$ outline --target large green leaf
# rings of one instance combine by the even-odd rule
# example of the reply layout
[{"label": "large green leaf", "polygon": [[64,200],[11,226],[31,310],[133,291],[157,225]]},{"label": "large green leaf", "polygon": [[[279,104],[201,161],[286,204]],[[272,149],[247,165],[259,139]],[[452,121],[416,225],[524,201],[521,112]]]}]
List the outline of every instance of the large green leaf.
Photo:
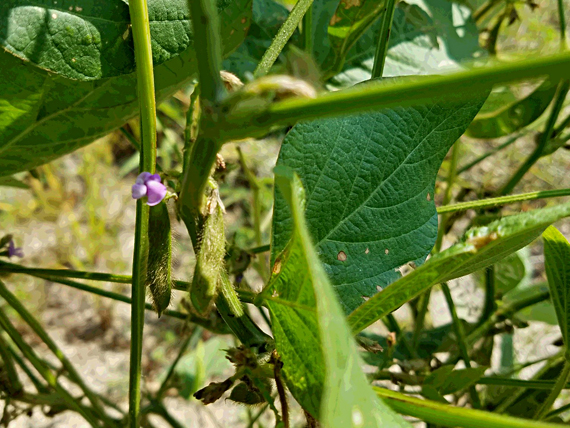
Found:
[{"label": "large green leaf", "polygon": [[[395,269],[410,261],[421,263],[432,249],[437,235],[437,216],[433,200],[435,177],[444,157],[453,143],[460,137],[481,106],[485,96],[481,96],[478,101],[434,100],[433,105],[410,108],[399,108],[298,124],[289,133],[283,143],[277,164],[291,167],[300,176],[307,191],[306,215],[309,229],[325,267],[346,312],[350,312],[399,276]],[[292,224],[290,212],[280,192],[276,188],[271,256],[276,257],[290,239]]]},{"label": "large green leaf", "polygon": [[552,100],[557,90],[557,84],[546,79],[541,85],[536,88],[533,92],[524,98],[507,104],[494,111],[485,113],[478,115],[469,127],[467,131],[467,135],[474,138],[499,138],[513,133],[525,127],[533,122],[541,116]]},{"label": "large green leaf", "polygon": [[352,313],[348,318],[349,323],[355,333],[360,331],[420,294],[435,284],[463,276],[495,263],[530,243],[543,232],[546,227],[561,218],[570,216],[570,203],[566,203],[557,206],[528,212],[503,218],[484,227],[473,229],[467,233],[465,240],[436,255],[423,265],[397,281],[369,300]]},{"label": "large green leaf", "polygon": [[409,427],[407,423],[376,398],[361,368],[361,363],[354,341],[334,292],[321,265],[307,229],[302,210],[303,189],[298,178],[288,169],[279,166],[276,170],[276,183],[280,188],[291,208],[294,226],[291,240],[275,264],[271,280],[264,292],[271,315],[277,350],[282,360],[287,384],[295,397],[306,410],[321,421],[322,425],[330,428],[361,427]]},{"label": "large green leaf", "polygon": [[[478,31],[468,8],[446,0],[413,0],[408,2],[400,1],[395,11],[384,72],[384,76],[395,76],[439,73],[443,69],[456,68],[462,63],[470,61],[483,54],[478,43]],[[347,55],[343,71],[332,79],[335,85],[346,86],[370,79],[381,21],[377,20],[354,45]]]},{"label": "large green leaf", "polygon": [[[0,86],[0,177],[35,167],[78,149],[120,126],[138,113],[136,74],[132,74],[94,81],[80,82],[49,74],[21,61],[10,54],[0,51]],[[193,77],[196,71],[196,67],[193,49],[188,49],[180,55],[155,68],[155,88],[158,101],[165,99]],[[242,42],[251,14],[251,0],[235,0],[220,10],[222,38],[225,54],[230,53]]]},{"label": "large green leaf", "polygon": [[[128,3],[120,0],[89,0],[78,3],[64,0],[3,0],[0,4],[0,45],[14,55],[42,68],[72,79],[91,80],[127,74],[134,71],[135,64]],[[187,0],[149,0],[148,5],[154,65],[161,64],[186,50],[192,44],[192,32]],[[218,5],[222,8],[227,7],[228,0],[219,0]]]},{"label": "large green leaf", "polygon": [[551,226],[543,233],[545,262],[545,268],[552,299],[565,344],[568,346],[568,335],[570,323],[570,243],[555,227]]}]

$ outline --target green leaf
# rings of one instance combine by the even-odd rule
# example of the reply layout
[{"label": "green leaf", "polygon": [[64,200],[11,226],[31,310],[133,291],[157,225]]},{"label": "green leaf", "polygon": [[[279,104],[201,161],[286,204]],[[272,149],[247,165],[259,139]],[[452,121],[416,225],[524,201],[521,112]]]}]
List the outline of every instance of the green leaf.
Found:
[{"label": "green leaf", "polygon": [[[0,158],[0,177],[33,168],[76,150],[119,127],[138,113],[137,87],[135,73],[97,81],[80,82],[43,72],[0,50]],[[196,66],[193,49],[188,49],[180,55],[155,68],[155,85],[157,100],[163,100],[175,92],[196,74]],[[225,54],[230,54],[243,39],[251,14],[251,0],[236,0],[220,10],[221,32]]]},{"label": "green leaf", "polygon": [[[468,62],[483,54],[478,43],[478,31],[469,9],[456,3],[445,0],[416,0],[407,2],[399,1],[394,15],[384,75],[389,76],[416,75],[441,73],[442,68],[458,68],[461,63]],[[354,45],[347,55],[344,70],[331,80],[335,85],[344,87],[370,79],[381,21],[377,20]]]},{"label": "green leaf", "polygon": [[149,249],[147,267],[146,285],[149,289],[152,297],[153,305],[159,317],[170,303],[172,283],[171,278],[171,260],[172,256],[171,239],[171,228],[168,210],[166,203],[160,203],[158,206],[150,207],[149,214]]},{"label": "green leaf", "polygon": [[[393,109],[303,123],[294,126],[283,142],[277,165],[292,167],[301,178],[307,192],[306,216],[309,230],[315,241],[317,250],[347,314],[361,305],[364,300],[399,277],[395,269],[410,261],[421,263],[433,248],[437,233],[437,216],[433,200],[435,177],[444,157],[453,143],[458,139],[476,114],[484,99],[483,95],[476,101],[440,99],[428,106]],[[272,259],[284,248],[291,235],[292,221],[290,212],[281,193],[276,188],[272,243]]]},{"label": "green leaf", "polygon": [[276,167],[276,182],[292,210],[294,227],[291,240],[274,265],[272,278],[263,294],[270,309],[277,350],[283,363],[283,371],[288,386],[294,396],[307,411],[318,418],[323,425],[330,428],[343,427],[408,427],[407,423],[374,397],[373,391],[360,367],[362,363],[341,308],[319,260],[306,226],[302,210],[303,189],[298,178],[288,168]]},{"label": "green leaf", "polygon": [[[533,321],[538,321],[553,325],[557,325],[557,319],[554,307],[550,300],[546,300],[534,304],[521,310],[516,313],[516,318],[526,322]],[[540,296],[549,290],[547,282],[544,282],[529,284],[524,281],[522,283],[504,295],[502,300],[506,305],[516,301]]]},{"label": "green leaf", "polygon": [[543,234],[544,246],[545,266],[550,292],[565,345],[568,346],[568,336],[570,321],[570,300],[569,296],[570,288],[570,243],[554,226],[550,226]]},{"label": "green leaf", "polygon": [[[10,53],[41,68],[71,79],[84,80],[94,80],[132,73],[135,68],[135,63],[129,11],[127,2],[116,0],[89,0],[79,3],[62,1],[54,1],[6,0],[0,3],[0,45]],[[187,0],[148,0],[148,7],[154,64],[158,65],[174,57],[190,47],[192,43],[192,31]],[[228,0],[219,0],[218,4],[222,9],[227,5]]]},{"label": "green leaf", "polygon": [[552,223],[562,218],[570,216],[570,202],[553,207],[528,212],[503,218],[484,227],[473,229],[467,233],[463,242],[457,244],[442,252],[435,255],[426,263],[392,284],[380,293],[370,299],[351,314],[347,319],[355,334],[417,296],[435,284],[463,276],[495,263],[530,243],[537,237]]},{"label": "green leaf", "polygon": [[499,138],[513,133],[529,125],[539,118],[544,112],[552,100],[557,90],[557,84],[547,79],[530,94],[524,98],[503,106],[495,111],[479,114],[474,120],[467,130],[467,135],[473,138]]}]

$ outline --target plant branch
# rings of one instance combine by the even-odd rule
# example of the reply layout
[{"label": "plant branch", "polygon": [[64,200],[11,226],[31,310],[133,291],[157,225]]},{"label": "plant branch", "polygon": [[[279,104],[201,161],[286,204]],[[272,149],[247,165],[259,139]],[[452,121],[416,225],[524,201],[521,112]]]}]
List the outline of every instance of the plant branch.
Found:
[{"label": "plant branch", "polygon": [[396,3],[396,0],[386,0],[386,5],[382,19],[381,28],[379,34],[372,72],[372,78],[382,78],[386,56],[388,51],[389,41]]},{"label": "plant branch", "polygon": [[561,80],[556,96],[553,103],[553,107],[544,130],[536,147],[532,154],[527,159],[519,168],[505,186],[499,191],[499,196],[508,195],[515,187],[532,166],[538,161],[551,138],[555,124],[564,105],[564,101],[569,90],[570,86],[570,80]]},{"label": "plant branch", "polygon": [[[148,8],[146,0],[130,0],[129,5],[135,54],[138,93],[140,108],[141,130],[141,151],[139,172],[148,172],[152,174],[155,172],[156,152],[156,113],[154,79],[150,27],[148,15]],[[131,317],[131,342],[129,388],[129,427],[134,428],[139,427],[140,398],[141,394],[140,388],[142,364],[141,365],[145,306],[145,287],[147,271],[148,247],[149,206],[139,198],[136,208],[135,241],[133,259],[133,271]]]},{"label": "plant branch", "polygon": [[[463,325],[458,316],[456,309],[448,284],[444,282],[441,285],[450,313],[451,313],[453,326],[455,332],[457,344],[459,348],[461,356],[467,368],[471,368],[471,365],[469,353],[466,342],[466,337]],[[481,408],[481,401],[474,386],[469,387],[471,398],[473,402],[473,406],[477,408]]]},{"label": "plant branch", "polygon": [[451,213],[469,210],[470,209],[479,209],[488,208],[511,204],[526,201],[566,196],[570,196],[570,188],[568,189],[560,189],[545,191],[532,192],[521,194],[504,196],[493,198],[458,203],[456,204],[440,206],[437,209],[438,214]]},{"label": "plant branch", "polygon": [[188,3],[191,14],[194,38],[194,46],[198,63],[201,102],[205,102],[213,107],[221,101],[226,95],[226,91],[220,76],[222,57],[222,50],[220,40],[220,33],[217,12],[214,0],[189,0]]},{"label": "plant branch", "polygon": [[[313,0],[299,0],[292,9],[286,20],[283,24],[269,47],[264,54],[254,73],[254,77],[257,78],[261,77],[267,74],[290,38],[299,25],[305,14],[312,4]],[[309,28],[309,32],[313,31]]]},{"label": "plant branch", "polygon": [[493,85],[542,76],[550,76],[555,79],[564,78],[570,65],[570,51],[560,54],[502,64],[455,73],[444,76],[433,76],[404,78],[394,82],[382,81],[359,85],[350,89],[328,93],[313,99],[296,98],[280,101],[260,110],[247,107],[231,109],[224,119],[224,124],[218,128],[218,141],[224,142],[262,135],[277,125],[291,125],[299,121],[357,113],[374,109],[419,105],[432,102],[434,97],[440,97],[445,94],[450,97],[458,96],[463,100],[478,93],[490,89]]}]

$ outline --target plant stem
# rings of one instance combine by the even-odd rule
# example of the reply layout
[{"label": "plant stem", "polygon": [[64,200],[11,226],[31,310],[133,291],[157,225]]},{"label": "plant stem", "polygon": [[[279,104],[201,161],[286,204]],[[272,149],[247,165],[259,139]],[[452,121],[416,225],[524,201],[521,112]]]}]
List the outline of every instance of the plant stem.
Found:
[{"label": "plant stem", "polygon": [[482,6],[472,13],[472,17],[476,22],[478,21],[497,4],[501,0],[489,0],[482,5]]},{"label": "plant stem", "polygon": [[471,209],[478,209],[494,207],[515,203],[532,200],[566,196],[570,196],[570,188],[568,189],[560,189],[545,191],[532,192],[521,194],[504,196],[493,198],[465,202],[449,205],[442,206],[437,208],[439,214],[465,211]]},{"label": "plant stem", "polygon": [[[59,282],[58,278],[72,278],[115,283],[132,284],[132,277],[127,275],[121,275],[106,273],[78,271],[67,269],[45,269],[31,268],[6,262],[0,261],[0,271],[26,274],[57,282]],[[241,300],[247,303],[253,303],[256,294],[243,290],[236,290]],[[174,289],[187,292],[191,283],[186,281],[178,280],[172,280]],[[269,250],[269,246],[263,246],[247,251],[254,253],[264,252]],[[79,288],[88,291],[92,291],[87,288]],[[116,299],[129,303],[130,301],[118,299]],[[113,298],[110,294],[107,297]]]},{"label": "plant stem", "polygon": [[313,31],[312,33],[313,25],[313,6],[311,5],[307,10],[303,17],[302,24],[303,35],[304,49],[307,54],[311,56],[313,55],[314,44],[313,41]]},{"label": "plant stem", "polygon": [[485,269],[485,298],[484,305],[481,316],[478,322],[479,325],[483,324],[494,312],[496,310],[495,293],[495,266],[491,265]]},{"label": "plant stem", "polygon": [[261,77],[267,74],[290,38],[299,25],[303,17],[311,5],[314,0],[299,0],[295,5],[273,40],[270,46],[264,54],[254,73],[254,77],[257,78]]},{"label": "plant stem", "polygon": [[504,143],[481,156],[473,161],[458,169],[457,174],[458,175],[472,168],[484,160],[516,142],[520,137],[526,134],[526,132],[522,133],[510,138]]},{"label": "plant stem", "polygon": [[127,139],[136,149],[136,150],[140,152],[141,148],[140,144],[132,134],[132,133],[127,130],[125,126],[119,128],[120,131]]},{"label": "plant stem", "polygon": [[[131,20],[135,54],[138,93],[140,108],[141,136],[141,151],[139,172],[155,173],[156,147],[156,111],[153,66],[148,8],[146,0],[130,0],[129,5]],[[147,271],[149,206],[139,198],[136,207],[135,242],[134,246],[131,318],[131,342],[129,388],[129,427],[134,428],[139,427],[141,366],[145,305],[145,286]]]},{"label": "plant stem", "polygon": [[62,352],[36,319],[30,314],[20,302],[6,287],[1,281],[0,284],[0,295],[20,316],[26,323],[49,348],[60,362],[72,381],[77,384],[83,393],[89,400],[100,419],[104,421],[106,425],[113,426],[113,421],[107,415],[104,409],[101,405],[97,396],[85,383],[73,365]]},{"label": "plant stem", "polygon": [[445,94],[450,97],[461,96],[463,100],[478,96],[483,91],[489,90],[493,85],[542,76],[550,76],[555,79],[564,78],[570,65],[570,51],[561,54],[503,64],[450,74],[445,76],[427,76],[420,78],[404,78],[395,82],[374,82],[357,86],[350,89],[328,93],[313,99],[294,98],[277,102],[256,111],[248,107],[232,109],[224,118],[224,125],[218,129],[218,141],[225,142],[264,134],[276,125],[290,125],[302,120],[308,120],[349,114],[376,109],[419,105],[432,102],[434,97],[440,97]]},{"label": "plant stem", "polygon": [[3,369],[6,373],[9,383],[3,385],[7,390],[10,396],[21,394],[23,390],[23,386],[20,381],[18,374],[16,370],[14,362],[7,343],[5,341],[1,334],[0,336],[0,355],[1,359],[4,364]]},{"label": "plant stem", "polygon": [[77,412],[94,428],[98,428],[100,425],[97,419],[80,405],[59,383],[56,377],[32,349],[22,338],[14,326],[10,322],[4,311],[0,309],[0,325],[6,332],[19,349],[21,350],[27,360],[29,361],[45,380],[66,403],[67,406]]},{"label": "plant stem", "polygon": [[201,101],[214,105],[221,101],[226,95],[226,91],[220,76],[222,57],[219,26],[217,11],[215,7],[215,2],[211,0],[189,0],[188,3],[191,14],[192,20],[194,39],[194,46],[198,63],[198,67]]},{"label": "plant stem", "polygon": [[539,160],[552,135],[553,130],[558,117],[564,105],[564,101],[569,90],[570,86],[570,80],[561,80],[558,87],[558,91],[553,103],[553,107],[544,130],[534,151],[520,167],[509,181],[499,193],[499,196],[508,195],[515,187],[532,166]]},{"label": "plant stem", "polygon": [[33,384],[39,393],[49,393],[50,389],[37,378],[30,368],[26,363],[20,356],[12,346],[8,345],[8,349],[12,357],[22,370],[28,377]]},{"label": "plant stem", "polygon": [[[466,342],[466,337],[463,325],[458,315],[448,284],[444,282],[441,285],[451,316],[459,350],[466,367],[471,369],[471,364],[468,350]],[[481,408],[481,402],[475,387],[471,386],[469,389],[471,398],[473,402],[473,406],[476,408]]]},{"label": "plant stem", "polygon": [[186,115],[186,123],[184,133],[183,165],[188,164],[192,146],[195,142],[197,138],[199,130],[200,113],[201,113],[199,102],[199,95],[200,89],[199,85],[195,82],[193,90],[190,96],[190,103]]},{"label": "plant stem", "polygon": [[541,406],[537,411],[535,415],[535,419],[539,420],[543,419],[547,412],[549,412],[556,399],[559,395],[562,390],[566,385],[570,377],[570,360],[566,359],[564,366],[551,392],[547,398]]},{"label": "plant stem", "polygon": [[484,411],[466,408],[452,406],[428,400],[424,400],[408,396],[404,394],[382,388],[376,387],[374,389],[377,395],[396,411],[403,414],[415,417],[434,424],[452,427],[477,428],[563,428],[565,425],[547,423],[512,417]]},{"label": "plant stem", "polygon": [[408,341],[401,329],[397,321],[392,313],[391,313],[386,316],[385,326],[386,325],[390,331],[396,333],[397,340],[403,344],[406,349],[414,359],[419,359],[417,351],[411,345]]},{"label": "plant stem", "polygon": [[560,50],[562,51],[566,50],[567,46],[566,41],[566,27],[565,12],[564,7],[563,0],[558,0],[558,11],[559,21],[560,43]]},{"label": "plant stem", "polygon": [[386,5],[382,19],[381,28],[379,34],[372,72],[372,78],[382,78],[386,56],[388,51],[389,41],[396,3],[396,0],[386,0]]},{"label": "plant stem", "polygon": [[251,319],[244,310],[242,305],[238,298],[226,272],[223,270],[220,280],[220,285],[221,291],[218,296],[216,302],[217,309],[224,320],[240,341],[247,346],[260,346],[272,339],[262,331]]}]

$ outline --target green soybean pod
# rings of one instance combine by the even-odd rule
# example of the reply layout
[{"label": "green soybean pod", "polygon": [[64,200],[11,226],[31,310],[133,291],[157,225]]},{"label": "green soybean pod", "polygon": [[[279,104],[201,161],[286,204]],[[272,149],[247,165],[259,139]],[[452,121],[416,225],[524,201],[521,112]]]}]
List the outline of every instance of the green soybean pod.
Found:
[{"label": "green soybean pod", "polygon": [[146,283],[152,298],[153,305],[159,317],[168,306],[171,298],[171,263],[172,255],[170,218],[167,207],[164,202],[150,208],[149,221],[149,248]]},{"label": "green soybean pod", "polygon": [[193,306],[199,314],[204,315],[209,312],[217,295],[220,273],[224,268],[225,244],[224,219],[224,209],[218,199],[217,191],[214,191],[208,201],[207,215],[204,221],[203,231],[201,236],[194,275],[190,289],[190,298]]}]

